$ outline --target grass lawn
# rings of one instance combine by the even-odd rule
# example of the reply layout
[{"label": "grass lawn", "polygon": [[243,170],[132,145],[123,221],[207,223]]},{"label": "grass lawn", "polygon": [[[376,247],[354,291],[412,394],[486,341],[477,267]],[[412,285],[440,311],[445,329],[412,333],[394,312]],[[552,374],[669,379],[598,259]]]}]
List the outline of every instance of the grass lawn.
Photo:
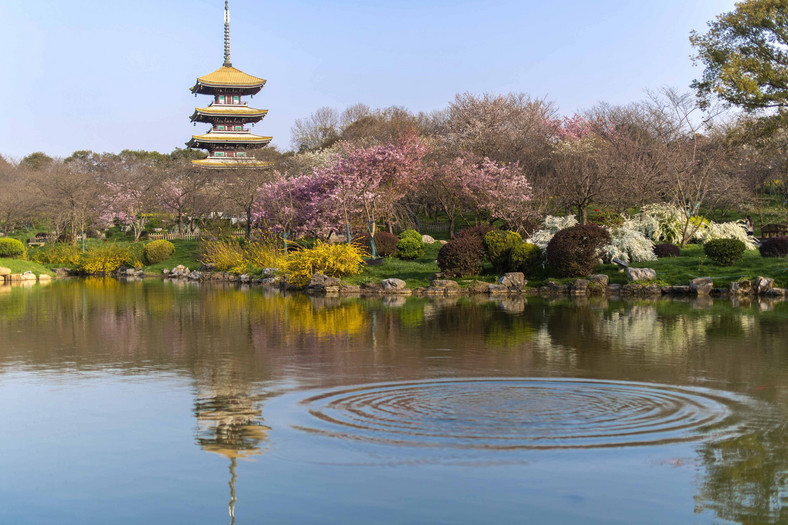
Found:
[{"label": "grass lawn", "polygon": [[54,273],[44,266],[37,263],[25,260],[9,258],[0,258],[0,267],[10,268],[14,274],[30,271],[37,275],[46,274],[54,277]]},{"label": "grass lawn", "polygon": [[680,257],[662,259],[632,264],[633,267],[646,267],[655,269],[657,273],[657,279],[672,285],[683,285],[697,277],[712,277],[716,287],[726,287],[732,282],[744,279],[754,279],[759,276],[773,277],[778,287],[788,287],[788,258],[762,258],[757,250],[748,250],[736,265],[724,267],[716,265],[705,255],[702,246],[690,245],[682,250]]},{"label": "grass lawn", "polygon": [[397,278],[405,280],[409,288],[428,286],[435,273],[440,271],[436,262],[437,254],[442,244],[436,242],[425,246],[425,252],[423,256],[415,260],[409,261],[402,260],[395,257],[382,259],[379,264],[374,263],[365,265],[364,270],[361,274],[342,278],[343,282],[350,284],[377,283],[386,278]]},{"label": "grass lawn", "polygon": [[176,239],[171,241],[175,247],[175,252],[173,256],[165,261],[152,265],[146,266],[143,268],[146,274],[161,274],[162,269],[171,269],[179,265],[185,266],[192,270],[199,269],[203,264],[197,261],[199,240],[180,240]]}]

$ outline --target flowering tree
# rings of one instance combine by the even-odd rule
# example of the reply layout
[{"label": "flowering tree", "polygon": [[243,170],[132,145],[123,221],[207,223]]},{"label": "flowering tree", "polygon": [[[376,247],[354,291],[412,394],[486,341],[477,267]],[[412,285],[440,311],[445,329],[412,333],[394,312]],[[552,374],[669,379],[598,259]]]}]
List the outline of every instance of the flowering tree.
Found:
[{"label": "flowering tree", "polygon": [[337,208],[343,215],[348,228],[351,221],[361,218],[366,224],[372,236],[375,232],[376,223],[380,218],[392,223],[395,213],[395,206],[425,173],[421,161],[428,151],[415,132],[404,134],[398,143],[375,146],[367,148],[353,148],[348,142],[342,145],[343,155],[332,165],[314,173],[321,178],[325,177],[335,181],[333,196]]},{"label": "flowering tree", "polygon": [[336,190],[336,181],[333,177],[317,173],[293,177],[274,171],[274,180],[260,187],[253,211],[253,217],[256,222],[281,234],[286,239],[292,236],[309,235],[325,238],[342,223],[342,215],[334,204],[332,196]]},{"label": "flowering tree", "polygon": [[505,165],[491,160],[487,157],[475,161],[473,188],[479,209],[489,214],[492,219],[501,219],[510,230],[522,233],[526,231],[529,222],[536,215],[530,204],[532,197],[532,188],[526,176],[516,164]]}]

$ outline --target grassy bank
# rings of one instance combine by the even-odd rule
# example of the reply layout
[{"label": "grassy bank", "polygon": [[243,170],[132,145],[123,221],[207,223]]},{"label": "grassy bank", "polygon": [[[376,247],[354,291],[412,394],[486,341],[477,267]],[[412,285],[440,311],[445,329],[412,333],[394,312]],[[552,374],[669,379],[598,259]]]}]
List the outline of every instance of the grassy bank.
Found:
[{"label": "grassy bank", "polygon": [[0,267],[9,268],[15,274],[30,271],[36,275],[44,274],[54,276],[54,273],[43,265],[31,261],[8,258],[0,258]]}]

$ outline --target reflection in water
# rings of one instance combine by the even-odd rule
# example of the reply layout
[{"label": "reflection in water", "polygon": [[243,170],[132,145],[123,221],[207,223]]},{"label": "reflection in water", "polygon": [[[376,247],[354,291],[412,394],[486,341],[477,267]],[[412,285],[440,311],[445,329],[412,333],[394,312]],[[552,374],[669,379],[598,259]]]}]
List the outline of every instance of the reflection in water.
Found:
[{"label": "reflection in water", "polygon": [[[783,427],[788,419],[788,304],[760,300],[732,305],[725,301],[614,301],[606,299],[546,301],[538,298],[495,301],[465,298],[364,300],[288,297],[254,289],[153,281],[123,283],[101,280],[55,282],[47,287],[0,287],[0,379],[18,370],[61,375],[78,383],[81,370],[150,377],[164,371],[192,379],[194,386],[195,442],[203,449],[229,459],[230,515],[234,522],[236,499],[238,460],[259,455],[273,442],[277,428],[268,429],[262,415],[265,400],[291,390],[310,392],[311,423],[306,427],[365,442],[406,441],[408,445],[495,446],[514,441],[534,449],[540,440],[551,448],[564,436],[576,436],[580,446],[696,440],[703,468],[694,491],[697,510],[710,509],[721,518],[748,523],[786,523],[788,448],[785,429],[752,419],[754,411],[743,398],[777,407]],[[707,430],[719,431],[719,439],[707,440]],[[589,378],[595,381],[559,381],[554,378]]]}]

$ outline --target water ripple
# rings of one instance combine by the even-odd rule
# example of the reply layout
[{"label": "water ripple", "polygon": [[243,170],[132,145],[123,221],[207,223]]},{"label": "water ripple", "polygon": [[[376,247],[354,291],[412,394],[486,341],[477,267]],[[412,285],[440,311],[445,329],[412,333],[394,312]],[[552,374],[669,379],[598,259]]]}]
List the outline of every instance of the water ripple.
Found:
[{"label": "water ripple", "polygon": [[333,390],[314,395],[302,401],[312,418],[297,429],[338,438],[396,445],[482,449],[548,449],[614,447],[661,444],[732,437],[744,431],[748,425],[742,414],[752,413],[754,401],[742,396],[716,390],[645,383],[576,379],[502,378],[498,379],[458,379],[375,384]]}]

